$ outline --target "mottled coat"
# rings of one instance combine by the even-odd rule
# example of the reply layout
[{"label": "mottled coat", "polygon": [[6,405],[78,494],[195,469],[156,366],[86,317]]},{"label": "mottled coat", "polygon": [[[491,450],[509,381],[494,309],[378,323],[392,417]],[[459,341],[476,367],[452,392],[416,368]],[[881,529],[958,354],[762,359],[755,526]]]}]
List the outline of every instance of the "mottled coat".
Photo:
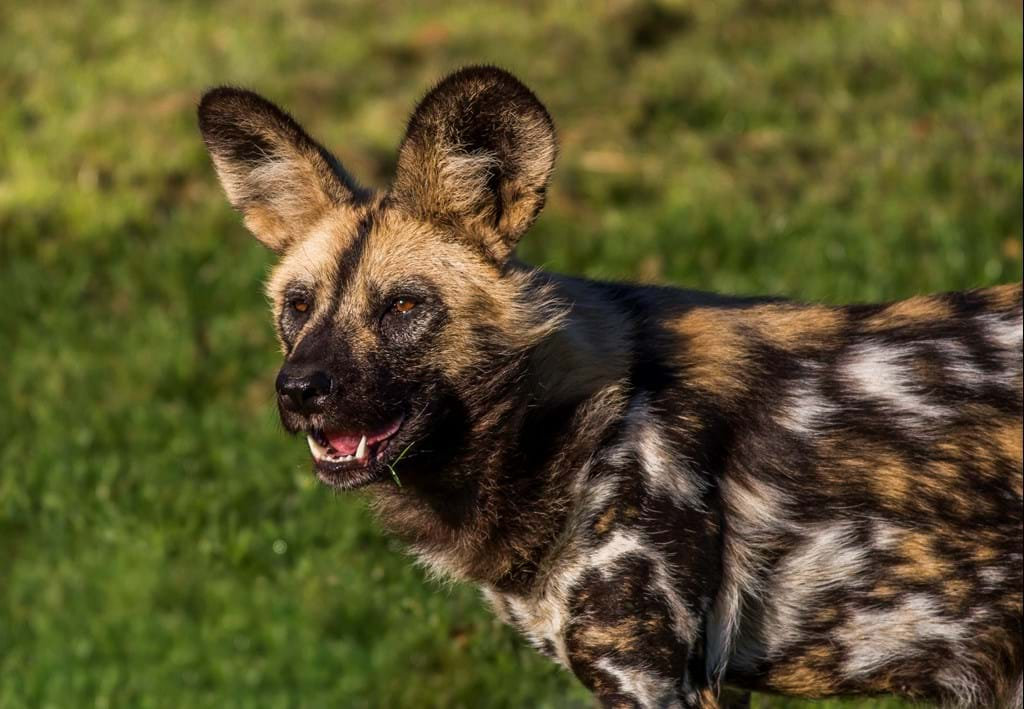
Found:
[{"label": "mottled coat", "polygon": [[308,435],[318,478],[337,489],[364,488],[383,525],[406,541],[421,561],[438,573],[479,584],[497,612],[541,651],[568,668],[608,707],[715,707],[723,685],[803,696],[892,693],[961,707],[1022,706],[1022,290],[1019,284],[876,305],[832,307],[589,281],[544,273],[516,261],[512,251],[541,208],[556,154],[553,124],[544,108],[518,80],[495,68],[469,68],[446,78],[416,108],[402,143],[393,188],[379,194],[363,189],[284,112],[252,93],[235,89],[211,90],[200,105],[200,127],[228,196],[258,239],[281,255],[268,287],[286,360],[277,384],[285,428]]}]

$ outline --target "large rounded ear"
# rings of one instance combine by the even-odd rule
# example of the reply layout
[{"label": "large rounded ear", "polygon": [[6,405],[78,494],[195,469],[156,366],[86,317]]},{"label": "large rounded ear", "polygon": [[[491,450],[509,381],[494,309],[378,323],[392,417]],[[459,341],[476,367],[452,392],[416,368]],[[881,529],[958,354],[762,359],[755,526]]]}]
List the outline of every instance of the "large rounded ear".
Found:
[{"label": "large rounded ear", "polygon": [[400,149],[393,193],[397,202],[421,218],[455,228],[498,264],[509,258],[522,234],[533,222],[542,207],[557,151],[554,125],[546,109],[529,89],[507,72],[491,67],[470,67],[459,70],[441,81],[420,103],[413,114]]},{"label": "large rounded ear", "polygon": [[331,154],[312,139],[292,117],[272,103],[252,92],[223,86],[209,91],[202,98],[198,110],[199,126],[206,146],[212,158],[220,181],[231,204],[242,213],[247,227],[262,243],[278,253],[285,250],[291,241],[302,235],[330,209],[346,202],[359,200],[365,195]]}]

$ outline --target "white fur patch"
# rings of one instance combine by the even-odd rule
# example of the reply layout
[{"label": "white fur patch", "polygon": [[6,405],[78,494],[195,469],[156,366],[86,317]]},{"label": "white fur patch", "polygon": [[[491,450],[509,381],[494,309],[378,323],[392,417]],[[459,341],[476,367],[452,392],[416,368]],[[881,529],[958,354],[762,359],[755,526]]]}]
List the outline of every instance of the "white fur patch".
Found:
[{"label": "white fur patch", "polygon": [[691,461],[682,459],[673,450],[656,423],[658,416],[652,409],[646,397],[640,395],[630,406],[625,418],[624,431],[620,441],[611,449],[609,459],[613,464],[627,465],[630,457],[636,455],[646,488],[657,494],[666,495],[676,503],[695,509],[702,509],[701,496],[704,486],[694,471]]},{"label": "white fur patch", "polygon": [[[595,550],[579,554],[572,560],[561,564],[558,571],[547,578],[541,591],[527,596],[503,595],[513,613],[515,623],[534,645],[539,647],[546,642],[550,643],[559,662],[568,668],[569,662],[564,639],[564,627],[568,617],[568,607],[572,590],[586,573],[596,571],[606,576],[613,573],[618,562],[626,557],[641,556],[650,560],[654,568],[654,589],[661,594],[672,616],[670,621],[677,636],[688,643],[696,636],[697,628],[695,618],[678,596],[664,560],[643,542],[637,534],[616,531],[610,539]],[[498,606],[500,601],[494,597],[491,604]]]},{"label": "white fur patch", "polygon": [[553,647],[556,660],[565,667],[569,668],[569,661],[563,635],[564,624],[566,620],[567,598],[559,592],[527,598],[518,597],[510,595],[506,597],[514,615],[516,625],[536,647],[542,647],[547,641]]},{"label": "white fur patch", "polygon": [[802,544],[782,560],[765,590],[764,597],[766,626],[773,630],[764,641],[769,656],[781,654],[786,647],[804,639],[804,620],[818,605],[823,594],[838,589],[846,593],[864,584],[864,572],[869,565],[868,549],[853,541],[853,524],[846,522],[838,522],[808,527]]},{"label": "white fur patch", "polygon": [[978,365],[968,348],[960,341],[951,339],[934,341],[934,345],[943,357],[945,369],[957,383],[967,387],[983,385],[989,377],[985,371]]},{"label": "white fur patch", "polygon": [[771,541],[781,532],[792,528],[786,512],[787,498],[783,492],[765,482],[752,478],[726,478],[721,485],[722,498],[730,521],[730,533],[725,537],[723,555],[723,577],[718,596],[708,618],[708,665],[715,676],[722,676],[730,662],[743,669],[764,654],[757,640],[741,638],[741,622],[746,603],[764,595],[763,567],[765,562],[759,550],[764,544]]},{"label": "white fur patch", "polygon": [[1005,569],[997,567],[982,567],[978,572],[979,576],[986,585],[991,588],[998,588],[1006,580],[1007,576]]},{"label": "white fur patch", "polygon": [[591,568],[599,570],[606,578],[614,569],[615,563],[624,556],[642,556],[652,564],[654,573],[654,586],[670,609],[675,636],[686,642],[690,642],[696,635],[697,629],[694,616],[681,600],[664,559],[652,546],[644,542],[638,534],[627,532],[615,532],[607,543],[589,556],[588,563]]},{"label": "white fur patch", "polygon": [[646,551],[637,534],[620,531],[615,531],[607,542],[588,555],[587,560],[587,565],[592,568],[600,570],[602,574],[606,576],[613,572],[616,563],[621,557],[641,553]]},{"label": "white fur patch", "polygon": [[930,644],[933,652],[935,642],[955,643],[964,637],[966,626],[942,615],[938,602],[923,593],[906,596],[896,608],[880,610],[861,610],[853,614],[847,622],[838,631],[837,636],[847,650],[847,660],[843,671],[849,676],[856,677],[866,675],[919,653]]},{"label": "white fur patch", "polygon": [[950,412],[945,408],[929,402],[914,386],[915,378],[909,360],[912,356],[912,351],[904,347],[874,343],[854,345],[848,352],[842,371],[856,390],[867,399],[891,412],[907,423],[920,426],[929,426],[948,416]]},{"label": "white fur patch", "polygon": [[989,341],[999,349],[1004,369],[1001,379],[1003,385],[1012,388],[1017,388],[1021,387],[1022,365],[1022,347],[1024,347],[1024,323],[1021,316],[1008,317],[990,313],[976,317]]},{"label": "white fur patch", "polygon": [[906,533],[903,528],[885,521],[877,520],[872,525],[874,535],[873,535],[876,548],[883,550],[889,550],[895,548],[901,541],[904,537]]},{"label": "white fur patch", "polygon": [[488,183],[494,171],[500,167],[500,163],[496,156],[488,153],[471,153],[460,151],[453,151],[445,154],[437,161],[437,179],[445,189],[444,194],[437,197],[445,199],[444,206],[445,210],[457,214],[473,212],[485,199],[488,191]]},{"label": "white fur patch", "polygon": [[820,390],[820,384],[816,376],[812,375],[801,379],[786,396],[784,407],[778,419],[782,426],[794,433],[813,436],[821,427],[829,422],[838,412],[837,405],[825,397]]},{"label": "white fur patch", "polygon": [[981,324],[988,338],[999,348],[1019,356],[1024,346],[1024,321],[1020,315],[1007,316],[991,313],[978,315],[978,320]]},{"label": "white fur patch", "polygon": [[631,668],[618,667],[609,658],[604,658],[595,663],[598,668],[614,678],[618,683],[620,691],[633,697],[641,707],[663,709],[681,709],[682,705],[676,694],[673,680],[648,671]]},{"label": "white fur patch", "polygon": [[982,679],[974,669],[962,662],[941,667],[935,674],[936,681],[955,697],[952,706],[957,707],[974,709],[978,707],[992,706],[987,700],[990,694],[986,681]]}]

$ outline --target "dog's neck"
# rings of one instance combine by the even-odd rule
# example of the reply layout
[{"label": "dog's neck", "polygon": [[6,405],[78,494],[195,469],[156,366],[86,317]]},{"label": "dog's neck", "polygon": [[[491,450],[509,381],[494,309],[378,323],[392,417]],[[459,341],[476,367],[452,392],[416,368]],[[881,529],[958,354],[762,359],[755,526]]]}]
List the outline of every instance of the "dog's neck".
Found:
[{"label": "dog's neck", "polygon": [[630,345],[631,327],[627,318],[617,307],[609,307],[607,299],[592,282],[541,273],[540,277],[553,288],[559,301],[568,306],[561,326],[532,351],[529,370],[535,379],[534,392],[542,404],[559,406],[567,402],[581,402],[613,384],[626,381],[631,365]]},{"label": "dog's neck", "polygon": [[601,301],[600,292],[585,282],[540,274],[541,285],[547,285],[566,308],[560,325],[523,357],[507,395],[477,421],[465,453],[437,478],[437,487],[398,490],[384,487],[372,501],[384,525],[406,541],[425,565],[439,575],[484,583],[494,588],[519,589],[529,586],[547,549],[562,531],[572,481],[622,416],[627,402],[630,361],[627,324]]}]

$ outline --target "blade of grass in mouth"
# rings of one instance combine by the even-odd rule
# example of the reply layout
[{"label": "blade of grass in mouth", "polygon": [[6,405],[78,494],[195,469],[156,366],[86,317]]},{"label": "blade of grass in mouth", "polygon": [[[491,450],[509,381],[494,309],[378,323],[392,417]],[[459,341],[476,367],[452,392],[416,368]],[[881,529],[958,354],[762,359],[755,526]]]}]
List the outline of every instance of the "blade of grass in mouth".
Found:
[{"label": "blade of grass in mouth", "polygon": [[387,467],[397,487],[401,488],[402,484],[394,466],[396,466],[405,456],[414,443],[410,443],[398,456],[393,463],[387,464]]}]

